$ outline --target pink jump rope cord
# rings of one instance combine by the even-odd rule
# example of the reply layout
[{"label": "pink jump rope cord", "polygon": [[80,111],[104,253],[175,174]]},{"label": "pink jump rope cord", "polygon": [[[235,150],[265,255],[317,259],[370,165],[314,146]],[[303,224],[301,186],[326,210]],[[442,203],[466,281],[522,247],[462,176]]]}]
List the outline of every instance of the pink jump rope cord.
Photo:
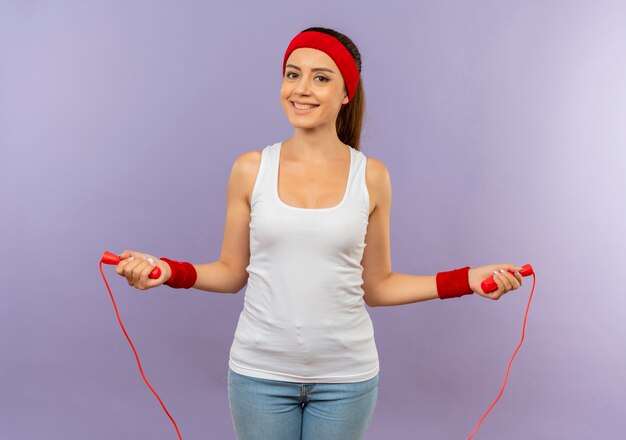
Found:
[{"label": "pink jump rope cord", "polygon": [[507,368],[503,384],[501,390],[496,398],[478,422],[468,439],[468,440],[472,440],[478,428],[487,415],[491,410],[501,396],[504,390],[508,376],[511,364],[523,342],[524,338],[527,318],[529,309],[534,291],[536,279],[536,276],[533,270],[533,283],[531,291],[526,309],[524,318],[523,323],[522,334],[521,339],[510,360]]},{"label": "pink jump rope cord", "polygon": [[[114,298],[102,269],[102,263],[111,264],[119,264],[119,257],[109,252],[105,252],[100,262],[100,270],[109,293],[120,325],[135,355],[142,377],[147,385],[157,398],[166,413],[174,425],[179,439],[182,440],[182,437],[175,421],[167,410],[161,399],[145,377],[138,355],[133,344],[124,327],[117,308]],[[536,275],[530,265],[526,265],[528,270],[533,276],[533,283],[525,313],[523,324],[521,339],[509,362],[502,387],[498,395],[478,422],[467,440],[472,440],[479,426],[500,398],[504,390],[512,362],[520,348],[524,339],[527,318],[529,309],[534,291],[536,279]],[[484,281],[482,285],[483,289],[487,286],[492,286],[491,289],[495,290],[493,287],[495,283],[492,278]],[[155,267],[149,278],[157,278],[160,276],[160,271]]]},{"label": "pink jump rope cord", "polygon": [[179,439],[182,440],[182,437],[175,421],[166,408],[161,399],[145,377],[140,361],[139,357],[132,342],[125,329],[119,314],[114,298],[102,269],[102,265],[103,261],[101,259],[100,264],[100,271],[102,275],[114,306],[115,312],[120,325],[133,351],[137,361],[139,368],[141,374],[145,382],[149,388],[154,394],[158,400],[162,407],[165,412],[172,422],[174,426]]}]

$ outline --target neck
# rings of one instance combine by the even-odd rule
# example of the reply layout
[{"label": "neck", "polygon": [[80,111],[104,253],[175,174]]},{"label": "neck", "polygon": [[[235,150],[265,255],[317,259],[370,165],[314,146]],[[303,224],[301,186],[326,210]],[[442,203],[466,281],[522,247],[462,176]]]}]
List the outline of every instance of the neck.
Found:
[{"label": "neck", "polygon": [[286,149],[291,156],[308,161],[339,159],[345,155],[348,146],[340,141],[335,131],[321,136],[319,132],[315,133],[313,130],[297,129],[292,136],[282,143],[282,148]]}]

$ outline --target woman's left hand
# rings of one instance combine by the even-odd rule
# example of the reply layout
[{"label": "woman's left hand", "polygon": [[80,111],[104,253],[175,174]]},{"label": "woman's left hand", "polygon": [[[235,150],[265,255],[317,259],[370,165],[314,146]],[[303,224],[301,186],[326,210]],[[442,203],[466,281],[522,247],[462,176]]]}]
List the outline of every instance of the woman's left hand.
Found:
[{"label": "woman's left hand", "polygon": [[[470,288],[477,294],[488,299],[497,300],[502,296],[510,291],[517,289],[522,285],[522,276],[519,272],[523,268],[512,264],[498,264],[496,265],[491,265],[474,268],[470,268],[468,275]],[[481,283],[485,280],[492,276],[498,287],[498,289],[486,294],[481,287]],[[515,272],[510,274],[509,270]]]}]

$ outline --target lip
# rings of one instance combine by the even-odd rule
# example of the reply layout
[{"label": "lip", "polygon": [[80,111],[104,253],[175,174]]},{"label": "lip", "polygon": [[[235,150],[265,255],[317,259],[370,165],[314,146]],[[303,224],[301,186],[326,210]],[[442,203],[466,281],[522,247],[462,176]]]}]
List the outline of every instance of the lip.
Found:
[{"label": "lip", "polygon": [[294,110],[296,114],[307,114],[315,110],[315,109],[320,106],[317,104],[313,104],[299,103],[298,101],[298,104],[309,105],[314,105],[316,106],[310,109],[304,110],[299,109],[294,106],[294,101],[289,101],[293,110]]}]

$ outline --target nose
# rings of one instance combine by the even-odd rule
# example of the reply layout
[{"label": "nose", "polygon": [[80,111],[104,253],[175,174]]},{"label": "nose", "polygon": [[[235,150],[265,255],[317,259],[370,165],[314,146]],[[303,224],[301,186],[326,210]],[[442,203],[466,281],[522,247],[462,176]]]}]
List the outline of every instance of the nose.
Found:
[{"label": "nose", "polygon": [[294,89],[294,93],[300,95],[308,95],[310,91],[310,80],[308,75],[301,75],[296,84]]}]

